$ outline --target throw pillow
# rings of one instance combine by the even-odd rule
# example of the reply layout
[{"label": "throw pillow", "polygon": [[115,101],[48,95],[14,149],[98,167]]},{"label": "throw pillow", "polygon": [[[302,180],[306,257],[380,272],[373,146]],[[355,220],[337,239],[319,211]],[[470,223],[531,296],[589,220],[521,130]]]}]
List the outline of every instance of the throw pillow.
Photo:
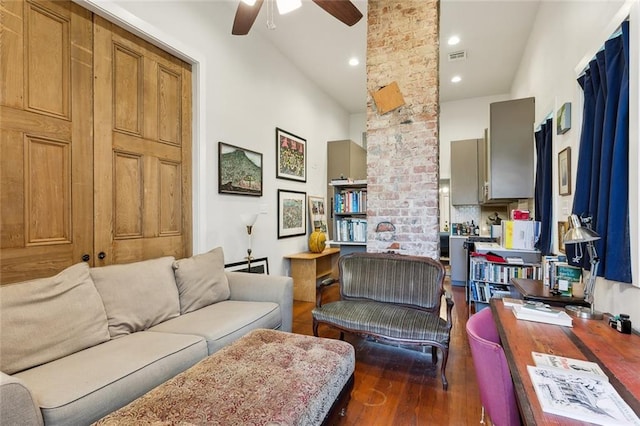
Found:
[{"label": "throw pillow", "polygon": [[222,248],[218,247],[206,253],[175,261],[173,265],[180,299],[180,310],[182,314],[187,313],[229,298],[230,290],[227,278],[224,269],[224,257]]},{"label": "throw pillow", "polygon": [[109,323],[109,331],[112,337],[124,335],[144,330],[172,318],[179,316],[180,310],[177,290],[172,265],[175,258],[170,256],[127,264],[119,264],[94,268],[90,271],[96,286],[103,300]]},{"label": "throw pillow", "polygon": [[89,274],[89,266],[85,263],[79,263],[64,270],[55,276],[6,285],[0,287],[0,322],[2,326],[0,337],[0,371],[10,374],[55,360],[109,340],[106,312],[100,297]]}]

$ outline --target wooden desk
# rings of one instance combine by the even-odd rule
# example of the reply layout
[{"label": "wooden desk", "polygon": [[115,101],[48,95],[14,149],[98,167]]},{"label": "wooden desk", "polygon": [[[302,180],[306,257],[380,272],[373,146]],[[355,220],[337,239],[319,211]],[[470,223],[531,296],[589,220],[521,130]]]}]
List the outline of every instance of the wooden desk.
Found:
[{"label": "wooden desk", "polygon": [[602,320],[590,320],[573,318],[573,327],[565,327],[516,319],[510,308],[504,307],[501,299],[492,299],[490,304],[513,379],[517,400],[524,425],[578,425],[589,424],[566,417],[544,413],[540,406],[527,370],[527,365],[534,365],[531,352],[535,351],[597,362],[607,375],[610,382],[620,395],[636,414],[640,413],[640,342],[640,336],[633,334],[621,334],[609,326],[607,316]]},{"label": "wooden desk", "polygon": [[554,295],[550,293],[550,288],[544,286],[542,281],[538,280],[518,278],[512,278],[512,282],[514,286],[522,295],[523,299],[543,302],[553,306],[562,306],[571,305],[590,306],[585,302],[583,297],[571,297]]},{"label": "wooden desk", "polygon": [[283,256],[291,260],[291,276],[294,282],[294,299],[302,301],[315,302],[316,298],[316,283],[319,278],[330,276],[338,279],[338,261],[340,254],[340,248],[326,248],[323,252],[319,253],[306,252]]}]

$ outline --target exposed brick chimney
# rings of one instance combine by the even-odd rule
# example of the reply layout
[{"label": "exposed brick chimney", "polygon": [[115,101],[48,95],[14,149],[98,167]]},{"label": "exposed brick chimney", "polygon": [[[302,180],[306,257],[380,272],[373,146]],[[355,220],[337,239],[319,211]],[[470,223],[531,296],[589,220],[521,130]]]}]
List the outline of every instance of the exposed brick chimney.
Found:
[{"label": "exposed brick chimney", "polygon": [[[390,243],[376,238],[376,226],[381,222],[391,222],[395,228],[394,243],[402,253],[438,258],[439,231],[438,218],[439,153],[438,138],[439,103],[438,99],[439,1],[400,1],[368,0],[367,87],[369,92],[367,112],[368,252],[386,252]],[[370,94],[395,81],[404,99],[404,105],[380,115]]]}]

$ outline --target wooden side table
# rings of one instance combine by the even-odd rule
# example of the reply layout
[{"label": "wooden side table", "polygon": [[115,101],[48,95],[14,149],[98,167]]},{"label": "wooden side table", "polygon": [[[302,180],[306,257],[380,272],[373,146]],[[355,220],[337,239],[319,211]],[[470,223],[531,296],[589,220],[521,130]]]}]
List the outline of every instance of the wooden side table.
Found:
[{"label": "wooden side table", "polygon": [[340,249],[335,247],[331,248],[327,248],[321,253],[304,252],[285,256],[284,257],[290,259],[291,265],[291,274],[294,284],[294,299],[300,301],[315,302],[316,296],[316,283],[319,278],[331,276],[338,279],[338,261],[340,254]]}]

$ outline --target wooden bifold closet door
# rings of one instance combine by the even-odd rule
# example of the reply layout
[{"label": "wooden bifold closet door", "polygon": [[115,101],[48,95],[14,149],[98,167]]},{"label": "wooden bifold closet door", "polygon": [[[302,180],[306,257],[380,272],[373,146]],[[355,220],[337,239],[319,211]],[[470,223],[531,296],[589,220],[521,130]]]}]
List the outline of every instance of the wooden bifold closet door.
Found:
[{"label": "wooden bifold closet door", "polygon": [[93,266],[128,262],[165,255],[189,256],[191,249],[191,67],[71,2],[7,1],[0,4],[2,35],[0,93],[0,283],[7,283],[52,275],[75,263],[86,260]]}]

